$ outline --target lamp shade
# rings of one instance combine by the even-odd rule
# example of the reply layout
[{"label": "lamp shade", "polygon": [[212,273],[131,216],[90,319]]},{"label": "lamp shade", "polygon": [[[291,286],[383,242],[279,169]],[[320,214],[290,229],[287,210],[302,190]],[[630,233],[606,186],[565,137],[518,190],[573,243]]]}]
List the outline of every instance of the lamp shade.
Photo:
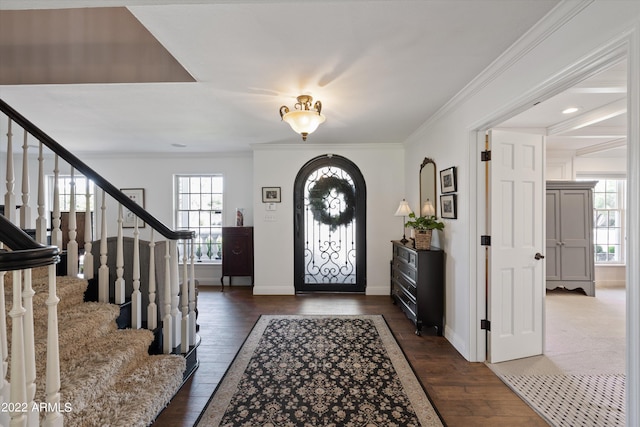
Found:
[{"label": "lamp shade", "polygon": [[404,198],[400,203],[400,204],[397,210],[394,215],[397,216],[407,216],[412,213],[412,211],[408,203]]},{"label": "lamp shade", "polygon": [[433,203],[429,200],[431,199],[427,199],[425,203],[423,204],[422,209],[422,216],[435,216],[435,209]]},{"label": "lamp shade", "polygon": [[315,131],[321,123],[325,122],[325,117],[321,114],[312,110],[294,110],[283,115],[282,119],[289,124],[294,131],[302,135],[307,135]]}]

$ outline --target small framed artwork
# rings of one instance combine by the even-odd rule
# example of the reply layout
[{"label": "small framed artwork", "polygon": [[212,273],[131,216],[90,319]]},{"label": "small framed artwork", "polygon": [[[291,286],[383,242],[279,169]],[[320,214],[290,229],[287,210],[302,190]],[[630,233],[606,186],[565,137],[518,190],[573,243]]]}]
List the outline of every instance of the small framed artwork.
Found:
[{"label": "small framed artwork", "polygon": [[281,187],[262,187],[262,203],[281,203]]},{"label": "small framed artwork", "polygon": [[441,209],[441,218],[457,219],[457,199],[455,194],[450,194],[448,195],[441,195],[440,197],[441,205],[440,203]]},{"label": "small framed artwork", "polygon": [[457,191],[456,167],[450,167],[450,168],[440,171],[441,185],[441,193],[451,193]]},{"label": "small framed artwork", "polygon": [[[133,201],[144,208],[144,188],[122,188],[121,191],[122,192],[129,197],[129,199]],[[135,214],[125,207],[123,207],[123,228],[134,228],[137,216]],[[138,228],[145,228],[145,222],[138,218]]]}]

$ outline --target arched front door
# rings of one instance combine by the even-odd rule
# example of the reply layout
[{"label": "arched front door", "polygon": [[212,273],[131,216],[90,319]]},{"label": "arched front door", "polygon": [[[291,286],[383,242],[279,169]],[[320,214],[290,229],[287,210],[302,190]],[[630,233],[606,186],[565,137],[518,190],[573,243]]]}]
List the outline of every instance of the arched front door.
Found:
[{"label": "arched front door", "polygon": [[357,166],[346,158],[336,155],[323,155],[313,159],[301,168],[294,184],[294,260],[295,288],[296,292],[322,291],[327,292],[364,292],[366,287],[366,188],[364,179]]}]

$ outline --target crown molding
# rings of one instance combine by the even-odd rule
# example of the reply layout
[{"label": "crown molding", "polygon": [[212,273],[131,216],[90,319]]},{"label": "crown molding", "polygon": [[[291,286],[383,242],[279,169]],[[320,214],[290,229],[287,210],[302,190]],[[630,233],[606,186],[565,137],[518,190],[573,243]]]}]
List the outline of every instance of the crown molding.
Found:
[{"label": "crown molding", "polygon": [[580,129],[591,125],[627,113],[627,101],[625,97],[596,109],[588,111],[584,113],[549,127],[548,130],[548,135],[560,135],[567,132]]},{"label": "crown molding", "polygon": [[626,147],[627,143],[627,139],[625,138],[618,139],[595,145],[575,150],[575,156],[578,157],[596,153],[599,153],[619,148]]},{"label": "crown molding", "polygon": [[420,133],[454,109],[465,102],[490,84],[527,54],[591,4],[595,0],[585,0],[581,1],[563,1],[548,13],[469,83],[464,87],[435,113],[421,126],[408,137],[406,141],[411,141],[415,135]]},{"label": "crown molding", "polygon": [[125,157],[128,159],[191,159],[195,158],[200,159],[204,158],[211,159],[236,158],[251,158],[254,154],[250,151],[210,152],[187,152],[183,153],[175,152],[115,152],[103,153],[92,151],[86,152],[73,152],[80,157],[90,159],[94,158],[107,159],[121,159]]},{"label": "crown molding", "polygon": [[337,144],[310,144],[306,143],[276,144],[252,144],[250,148],[254,151],[283,151],[281,150],[296,151],[323,150],[331,150],[334,152],[345,150],[363,150],[367,151],[376,150],[395,150],[404,148],[404,144],[400,143],[359,143]]}]

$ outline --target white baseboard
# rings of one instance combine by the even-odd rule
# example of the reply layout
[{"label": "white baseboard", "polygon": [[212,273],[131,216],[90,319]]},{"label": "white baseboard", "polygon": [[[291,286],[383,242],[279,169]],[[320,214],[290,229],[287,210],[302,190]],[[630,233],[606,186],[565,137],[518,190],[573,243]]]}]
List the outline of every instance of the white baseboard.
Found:
[{"label": "white baseboard", "polygon": [[385,286],[372,286],[368,285],[365,294],[368,295],[390,295],[390,288],[388,284]]},{"label": "white baseboard", "polygon": [[484,355],[482,355],[482,360],[469,360],[469,355],[466,349],[465,341],[460,338],[452,329],[445,325],[444,332],[444,336],[463,357],[471,362],[480,362],[484,361]]},{"label": "white baseboard", "polygon": [[253,295],[295,295],[295,288],[291,285],[255,285],[253,291]]},{"label": "white baseboard", "polygon": [[596,282],[596,289],[599,288],[625,288],[626,286],[626,280],[600,280]]}]

